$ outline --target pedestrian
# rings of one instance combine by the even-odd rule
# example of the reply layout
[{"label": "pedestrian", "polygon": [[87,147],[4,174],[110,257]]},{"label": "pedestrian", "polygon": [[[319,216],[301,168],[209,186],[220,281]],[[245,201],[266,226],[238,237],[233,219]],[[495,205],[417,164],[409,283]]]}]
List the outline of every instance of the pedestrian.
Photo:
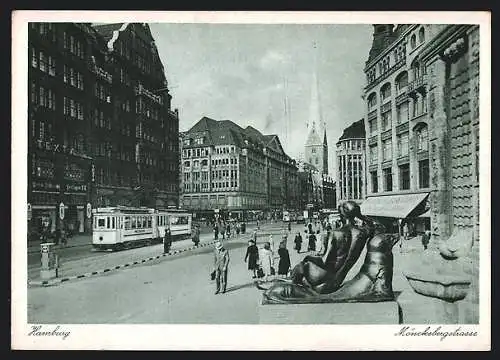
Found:
[{"label": "pedestrian", "polygon": [[289,253],[286,247],[286,243],[283,241],[280,245],[278,252],[279,258],[278,271],[278,275],[281,277],[286,277],[290,268],[290,258]]},{"label": "pedestrian", "polygon": [[408,240],[409,238],[409,227],[407,222],[406,221],[403,227],[403,236],[404,240]]},{"label": "pedestrian", "polygon": [[315,232],[310,232],[309,236],[308,251],[315,251],[316,247],[316,237],[314,233]]},{"label": "pedestrian", "polygon": [[316,251],[318,255],[323,255],[324,249],[324,239],[326,236],[326,232],[323,232],[323,234],[320,233],[320,230],[317,230],[315,247],[315,251]]},{"label": "pedestrian", "polygon": [[165,254],[169,253],[172,243],[172,239],[170,227],[165,230],[164,239],[163,237],[164,254]]},{"label": "pedestrian", "polygon": [[228,250],[223,247],[222,242],[217,242],[215,247],[214,256],[214,267],[216,283],[216,289],[215,294],[218,294],[220,292],[224,293],[226,292],[228,272],[228,267],[230,259]]},{"label": "pedestrian", "polygon": [[258,218],[256,224],[258,230],[260,230],[259,222]]},{"label": "pedestrian", "polygon": [[217,222],[214,222],[214,228],[213,226],[214,234],[214,240],[218,240],[218,235],[219,231],[218,227]]},{"label": "pedestrian", "polygon": [[244,261],[247,262],[247,258],[248,260],[248,270],[250,270],[253,274],[252,278],[256,279],[257,275],[256,272],[258,268],[259,253],[258,249],[253,240],[250,240],[247,249]]},{"label": "pedestrian", "polygon": [[289,220],[288,225],[288,231],[291,232],[291,223]]},{"label": "pedestrian", "polygon": [[237,222],[236,227],[236,235],[239,235],[240,233],[240,226],[241,226],[239,222]]},{"label": "pedestrian", "polygon": [[226,232],[228,240],[229,239],[231,235],[231,227],[229,222],[228,221],[226,228]]},{"label": "pedestrian", "polygon": [[427,250],[429,242],[430,242],[430,232],[429,230],[425,230],[425,231],[422,235],[421,239],[424,250]]},{"label": "pedestrian", "polygon": [[270,243],[266,242],[261,250],[259,255],[259,259],[260,265],[264,273],[264,281],[268,281],[270,276],[272,275],[273,261],[273,254],[271,250]]},{"label": "pedestrian", "polygon": [[300,253],[301,250],[302,240],[303,242],[300,232],[297,232],[297,234],[294,241],[295,243],[295,250],[297,250],[297,253]]},{"label": "pedestrian", "polygon": [[193,234],[192,240],[196,247],[197,245],[198,247],[200,240],[200,230],[199,225],[195,225],[194,231]]}]

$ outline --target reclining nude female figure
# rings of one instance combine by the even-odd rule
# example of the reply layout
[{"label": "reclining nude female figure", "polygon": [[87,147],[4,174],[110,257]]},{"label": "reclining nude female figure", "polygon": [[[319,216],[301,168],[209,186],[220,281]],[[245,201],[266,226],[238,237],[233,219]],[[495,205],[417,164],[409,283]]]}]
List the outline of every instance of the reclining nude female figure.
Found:
[{"label": "reclining nude female figure", "polygon": [[[361,215],[359,205],[351,201],[347,201],[338,207],[344,224],[341,228],[332,231],[328,240],[328,246],[322,256],[307,256],[298,264],[294,268],[289,279],[274,282],[264,293],[264,303],[305,303],[338,302],[371,302],[393,300],[394,296],[392,289],[393,261],[392,248],[394,244],[392,236],[387,234],[383,234],[380,228],[370,219]],[[345,278],[360,256],[366,245],[367,249],[365,260],[358,274],[351,280],[343,284]],[[364,225],[358,226],[354,223],[356,218],[361,219]]]}]

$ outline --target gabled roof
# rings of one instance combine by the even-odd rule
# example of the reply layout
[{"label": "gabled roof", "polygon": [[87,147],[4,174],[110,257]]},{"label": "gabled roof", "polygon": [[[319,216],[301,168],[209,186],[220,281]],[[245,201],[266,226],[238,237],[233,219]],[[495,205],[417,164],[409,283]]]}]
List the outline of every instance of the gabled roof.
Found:
[{"label": "gabled roof", "polygon": [[355,122],[348,127],[343,130],[343,135],[339,138],[339,142],[343,140],[349,139],[360,138],[365,138],[365,134],[364,119],[362,119]]},{"label": "gabled roof", "polygon": [[233,144],[241,148],[252,146],[259,148],[270,147],[286,155],[283,150],[278,135],[264,135],[259,131],[251,126],[248,126],[244,129],[235,123],[229,120],[215,120],[207,117],[203,117],[185,133],[194,137],[198,134],[203,133],[206,140],[202,146],[210,145],[214,146],[218,145]]}]

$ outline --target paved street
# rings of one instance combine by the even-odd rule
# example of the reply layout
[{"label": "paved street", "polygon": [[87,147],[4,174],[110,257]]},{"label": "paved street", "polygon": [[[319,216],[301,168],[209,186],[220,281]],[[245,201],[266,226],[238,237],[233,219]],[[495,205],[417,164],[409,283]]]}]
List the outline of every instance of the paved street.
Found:
[{"label": "paved street", "polygon": [[[130,268],[94,277],[73,281],[50,287],[33,287],[28,289],[28,322],[33,323],[146,323],[150,324],[161,323],[176,324],[180,323],[201,324],[259,324],[258,305],[261,299],[261,292],[256,288],[243,260],[246,250],[248,235],[225,242],[231,257],[227,294],[214,295],[215,284],[208,279],[213,260],[213,247],[207,247],[164,258]],[[400,271],[402,258],[399,250],[394,248],[395,262],[394,290],[397,292],[408,286]],[[273,233],[278,237],[283,226],[279,223],[262,226],[262,233]],[[288,244],[292,264],[296,264],[306,253],[297,254],[293,249],[293,239],[289,239]],[[364,259],[363,253],[359,261],[348,276],[349,279],[357,272]],[[303,225],[293,225],[292,234],[303,229]],[[140,251],[153,250],[157,247],[141,248]]]}]

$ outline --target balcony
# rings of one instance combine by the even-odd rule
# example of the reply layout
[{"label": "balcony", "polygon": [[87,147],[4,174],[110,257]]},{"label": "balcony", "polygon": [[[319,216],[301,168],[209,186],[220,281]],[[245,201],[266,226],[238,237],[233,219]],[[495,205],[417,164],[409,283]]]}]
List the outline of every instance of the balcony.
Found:
[{"label": "balcony", "polygon": [[425,75],[423,75],[415,79],[409,83],[407,89],[408,93],[410,93],[423,89],[427,84],[427,76]]},{"label": "balcony", "polygon": [[139,96],[143,95],[157,103],[162,105],[163,103],[162,99],[159,95],[155,95],[154,93],[147,89],[141,84],[140,84],[136,87],[135,88],[135,92],[137,96]]},{"label": "balcony", "polygon": [[101,78],[107,82],[111,84],[112,82],[112,75],[96,65],[94,65],[94,69],[93,69],[97,76]]}]

